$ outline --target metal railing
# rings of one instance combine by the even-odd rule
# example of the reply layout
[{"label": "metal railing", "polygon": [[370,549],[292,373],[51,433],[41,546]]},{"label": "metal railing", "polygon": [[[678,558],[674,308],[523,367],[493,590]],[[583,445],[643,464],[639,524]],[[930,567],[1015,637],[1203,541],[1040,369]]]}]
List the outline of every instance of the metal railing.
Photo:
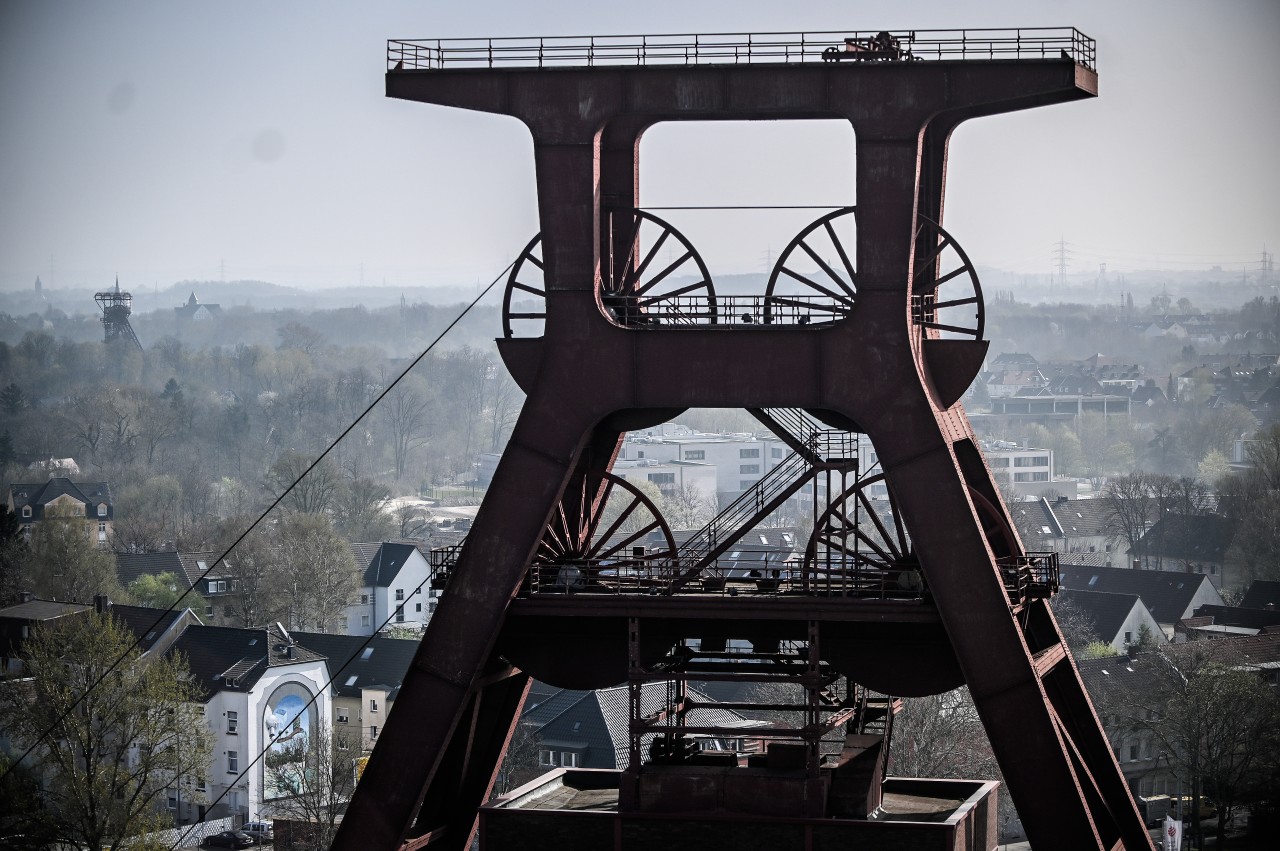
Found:
[{"label": "metal railing", "polygon": [[[804,32],[579,36],[439,39],[392,39],[387,44],[387,69],[394,71],[493,68],[601,67],[795,63],[823,61],[823,52],[832,46],[842,50],[847,40],[869,42],[877,36],[876,30]],[[888,30],[913,59],[958,61],[1069,59],[1091,70],[1096,68],[1096,42],[1073,27],[1043,28],[935,30]]]},{"label": "metal railing", "polygon": [[1060,584],[1059,553],[1051,552],[1029,552],[1020,556],[999,559],[999,565],[1011,604],[1018,604],[1030,599],[1045,599],[1051,597],[1059,590]]},{"label": "metal railing", "polygon": [[656,329],[684,328],[723,329],[754,328],[762,325],[801,326],[817,325],[841,319],[849,313],[849,307],[822,296],[717,295],[713,297],[696,295],[631,299],[611,296],[606,299],[606,310],[612,320],[626,327]]}]

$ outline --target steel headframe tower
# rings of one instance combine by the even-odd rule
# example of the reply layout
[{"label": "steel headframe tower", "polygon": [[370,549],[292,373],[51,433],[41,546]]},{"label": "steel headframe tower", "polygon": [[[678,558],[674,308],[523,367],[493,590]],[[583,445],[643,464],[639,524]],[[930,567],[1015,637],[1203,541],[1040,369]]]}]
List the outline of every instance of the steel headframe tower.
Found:
[{"label": "steel headframe tower", "polygon": [[132,296],[129,292],[121,292],[117,277],[113,290],[95,293],[95,301],[103,311],[102,321],[104,328],[105,343],[109,343],[117,339],[122,339],[132,343],[140,351],[144,350],[129,322]]},{"label": "steel headframe tower", "polygon": [[[741,635],[760,648],[781,636],[807,649],[810,665],[832,664],[851,680],[885,694],[921,696],[968,685],[1032,844],[1040,851],[1153,847],[1047,603],[1056,578],[1053,556],[1024,553],[959,400],[986,355],[981,295],[972,264],[942,227],[948,138],[964,120],[1096,96],[1093,42],[1074,29],[855,35],[840,34],[390,42],[386,86],[391,97],[517,117],[533,136],[541,229],[509,277],[500,353],[528,398],[439,605],[346,815],[335,849],[467,848],[533,677],[564,687],[597,689],[692,665],[689,636],[702,636],[702,649]],[[781,254],[764,295],[718,295],[696,251],[676,230],[639,207],[640,135],[661,121],[833,119],[848,120],[856,136],[856,236],[851,207],[819,218]],[[655,508],[609,473],[625,431],[661,423],[690,407],[748,408],[796,450],[789,470],[688,543],[676,548]],[[716,594],[717,556],[814,471],[855,475],[851,488],[830,488],[802,566],[781,576],[782,593],[768,597]],[[888,502],[875,503],[848,453],[832,447],[856,432],[868,436],[879,455]],[[621,492],[628,511],[649,516],[646,552],[601,516],[606,495]],[[621,800],[643,793],[643,766],[624,772]]]}]

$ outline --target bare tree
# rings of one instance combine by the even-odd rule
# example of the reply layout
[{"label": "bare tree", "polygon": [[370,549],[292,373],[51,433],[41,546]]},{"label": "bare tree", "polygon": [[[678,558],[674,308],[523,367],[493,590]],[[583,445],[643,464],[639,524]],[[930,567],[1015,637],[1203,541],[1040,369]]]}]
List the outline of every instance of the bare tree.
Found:
[{"label": "bare tree", "polygon": [[1141,544],[1147,531],[1156,520],[1155,507],[1150,491],[1149,477],[1141,472],[1112,478],[1102,496],[1106,507],[1109,535],[1113,541],[1123,541],[1127,544],[1131,559],[1141,557]]},{"label": "bare tree", "polygon": [[313,461],[310,457],[294,452],[285,452],[266,473],[266,486],[273,496],[283,492],[293,485],[283,504],[294,512],[313,514],[323,513],[331,508],[342,484],[339,473],[326,457],[307,472]]},{"label": "bare tree", "polygon": [[308,830],[305,840],[294,837],[290,846],[298,851],[326,851],[332,844],[343,812],[355,789],[361,754],[361,744],[357,735],[335,728],[321,720],[305,739],[294,739],[289,747],[268,752],[264,768],[265,784],[282,796],[267,804],[273,817],[306,823]]},{"label": "bare tree", "polygon": [[317,514],[287,513],[276,522],[274,537],[275,550],[271,580],[279,597],[288,607],[290,629],[328,632],[344,620],[346,607],[352,604],[359,586],[360,576],[351,549],[335,532],[328,518]]},{"label": "bare tree", "polygon": [[425,393],[407,378],[388,393],[381,403],[382,417],[390,436],[394,460],[395,480],[399,481],[403,477],[411,451],[424,443],[430,420],[430,409]]}]

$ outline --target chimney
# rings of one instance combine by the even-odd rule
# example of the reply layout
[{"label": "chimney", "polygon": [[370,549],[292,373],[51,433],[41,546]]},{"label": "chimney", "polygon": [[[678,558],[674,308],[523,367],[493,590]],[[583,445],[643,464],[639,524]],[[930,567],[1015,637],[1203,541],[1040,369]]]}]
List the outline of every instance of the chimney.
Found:
[{"label": "chimney", "polygon": [[34,593],[30,591],[21,591],[19,594],[19,603],[28,603],[34,601],[35,597]]},{"label": "chimney", "polygon": [[100,614],[105,614],[112,604],[108,595],[102,594],[94,595],[94,601],[93,603],[95,611]]}]

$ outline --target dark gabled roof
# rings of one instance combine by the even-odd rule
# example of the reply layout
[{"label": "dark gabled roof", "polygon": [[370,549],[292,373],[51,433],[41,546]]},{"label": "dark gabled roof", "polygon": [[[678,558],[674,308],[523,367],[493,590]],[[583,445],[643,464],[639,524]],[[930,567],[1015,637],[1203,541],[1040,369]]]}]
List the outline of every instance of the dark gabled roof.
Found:
[{"label": "dark gabled roof", "polygon": [[1077,660],[1078,669],[1087,689],[1097,702],[1105,706],[1107,702],[1098,698],[1112,690],[1147,695],[1158,693],[1170,676],[1177,676],[1173,668],[1194,665],[1196,659],[1214,659],[1233,666],[1255,666],[1273,669],[1280,665],[1280,634],[1262,634],[1254,636],[1236,636],[1174,644],[1161,645],[1159,649],[1136,654],[1132,658],[1124,656]]},{"label": "dark gabled roof", "polygon": [[1141,605],[1141,599],[1138,595],[1107,592],[1062,590],[1058,595],[1059,599],[1077,608],[1089,618],[1093,625],[1095,634],[1109,644],[1114,641],[1135,606]]},{"label": "dark gabled roof", "polygon": [[1203,617],[1212,618],[1212,625],[1239,627],[1261,630],[1266,627],[1280,625],[1280,608],[1272,609],[1262,609],[1222,606],[1207,604],[1196,609],[1194,614],[1198,618]]},{"label": "dark gabled roof", "polygon": [[[183,654],[196,684],[209,695],[221,690],[249,691],[268,668],[321,660],[324,656],[298,645],[293,645],[291,654],[283,648],[289,645],[289,637],[277,624],[264,629],[248,629],[197,625],[187,627],[168,652]],[[232,685],[225,682],[229,678],[233,679]]]},{"label": "dark gabled roof", "polygon": [[1110,567],[1098,567],[1064,563],[1077,554],[1062,554],[1061,582],[1063,589],[1139,595],[1157,623],[1172,625],[1185,616],[1196,594],[1209,580],[1206,575]]},{"label": "dark gabled roof", "polygon": [[1068,537],[1084,536],[1088,537],[1109,535],[1114,527],[1112,512],[1107,500],[1099,499],[1076,500],[1066,499],[1054,503],[1050,506],[1058,522]]},{"label": "dark gabled roof", "polygon": [[1063,535],[1061,527],[1048,502],[1042,498],[1014,503],[1010,508],[1011,519],[1024,543],[1030,549],[1037,550],[1056,549],[1054,541]]},{"label": "dark gabled roof", "polygon": [[1194,562],[1222,562],[1234,536],[1235,523],[1227,518],[1215,514],[1192,515],[1171,514],[1160,518],[1141,540],[1140,545],[1148,555]]},{"label": "dark gabled roof", "polygon": [[196,585],[206,574],[210,577],[220,577],[228,574],[231,569],[227,561],[223,560],[218,569],[208,570],[220,553],[215,550],[188,553],[168,552],[146,553],[120,553],[116,555],[118,580],[124,587],[144,575],[157,576],[167,571],[186,584],[179,590],[186,590]]},{"label": "dark gabled roof", "polygon": [[139,648],[144,652],[148,651],[171,626],[182,617],[186,609],[169,610],[118,604],[114,604],[110,607],[111,616],[125,625],[139,641]]},{"label": "dark gabled roof", "polygon": [[364,567],[362,583],[366,586],[375,587],[389,587],[405,564],[417,549],[411,543],[354,543],[350,545],[358,567]]},{"label": "dark gabled roof", "polygon": [[1246,591],[1239,604],[1241,608],[1265,609],[1269,605],[1273,605],[1280,609],[1280,581],[1270,580],[1254,580]]},{"label": "dark gabled roof", "polygon": [[10,488],[10,500],[16,513],[20,513],[23,506],[33,507],[33,517],[38,520],[44,506],[61,496],[66,495],[86,506],[86,511],[100,504],[107,504],[109,517],[112,512],[112,500],[109,483],[105,482],[73,482],[67,477],[54,477],[45,482],[35,483],[13,483]]},{"label": "dark gabled roof", "polygon": [[394,700],[394,695],[400,686],[419,646],[419,641],[381,637],[338,635],[303,632],[292,632],[293,637],[298,644],[326,658],[334,692],[339,695],[359,697],[362,688],[385,687],[391,694],[388,699]]}]

